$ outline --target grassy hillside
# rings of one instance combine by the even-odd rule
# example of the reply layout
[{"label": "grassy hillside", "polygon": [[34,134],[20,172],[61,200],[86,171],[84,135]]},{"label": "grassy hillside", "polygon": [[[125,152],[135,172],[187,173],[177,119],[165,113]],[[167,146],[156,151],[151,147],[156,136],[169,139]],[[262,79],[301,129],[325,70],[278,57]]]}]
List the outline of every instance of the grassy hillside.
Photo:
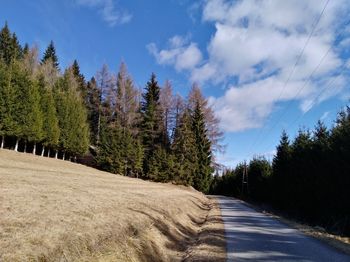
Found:
[{"label": "grassy hillside", "polygon": [[187,188],[166,184],[155,183],[114,175],[77,164],[0,149],[0,261],[114,261],[181,261],[189,246],[193,245],[209,210],[209,200],[199,192]]}]

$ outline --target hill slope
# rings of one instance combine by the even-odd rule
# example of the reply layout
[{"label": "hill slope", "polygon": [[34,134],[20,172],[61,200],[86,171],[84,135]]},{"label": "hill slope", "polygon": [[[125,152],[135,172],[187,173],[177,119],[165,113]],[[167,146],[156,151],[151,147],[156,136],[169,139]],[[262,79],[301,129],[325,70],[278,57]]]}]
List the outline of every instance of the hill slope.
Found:
[{"label": "hill slope", "polygon": [[41,261],[155,261],[180,261],[186,250],[193,242],[208,212],[209,200],[199,192],[187,188],[166,184],[155,183],[114,175],[77,164],[53,159],[44,158],[0,149],[0,261],[32,260]]}]

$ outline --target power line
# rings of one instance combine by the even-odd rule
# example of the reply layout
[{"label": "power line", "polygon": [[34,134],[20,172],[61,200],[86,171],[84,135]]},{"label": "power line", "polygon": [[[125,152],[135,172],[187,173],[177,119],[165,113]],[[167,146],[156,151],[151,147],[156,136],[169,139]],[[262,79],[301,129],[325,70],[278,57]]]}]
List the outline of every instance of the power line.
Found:
[{"label": "power line", "polygon": [[[328,4],[330,0],[327,0],[324,5],[323,9],[319,15],[316,19],[314,23],[310,33],[302,49],[302,50],[298,56],[296,61],[285,83],[284,84],[280,93],[277,100],[279,100],[284,92],[286,87],[290,81],[291,78],[294,73],[295,70],[297,65],[299,64],[300,60],[303,55],[306,48],[310,40],[313,35],[316,28],[323,15]],[[260,138],[262,134],[262,129],[260,129],[260,131],[254,140],[254,141],[251,145],[246,156],[250,155],[252,149]],[[331,49],[327,50],[326,55],[320,60],[323,60],[328,54],[330,50]],[[321,66],[319,64],[317,67]],[[313,74],[315,70],[311,73]],[[299,93],[298,91],[298,95],[301,91],[301,89]],[[304,85],[302,89],[304,89]]]},{"label": "power line", "polygon": [[[343,65],[337,76],[335,77],[326,85],[321,90],[314,98],[311,102],[310,107],[311,108],[315,105],[320,97],[324,94],[327,89],[331,87],[336,80],[340,77],[347,67],[346,64],[343,64]],[[298,116],[292,121],[287,125],[287,128],[292,126],[301,119],[302,119],[307,112]],[[271,145],[270,143],[269,146]]]}]

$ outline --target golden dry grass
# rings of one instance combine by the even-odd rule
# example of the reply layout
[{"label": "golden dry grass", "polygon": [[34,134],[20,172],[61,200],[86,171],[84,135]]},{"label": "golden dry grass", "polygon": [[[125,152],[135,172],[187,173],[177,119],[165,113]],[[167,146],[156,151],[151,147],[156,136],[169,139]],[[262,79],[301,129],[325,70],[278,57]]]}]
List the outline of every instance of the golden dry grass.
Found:
[{"label": "golden dry grass", "polygon": [[208,199],[202,194],[194,190],[169,184],[159,184],[111,174],[73,163],[5,150],[0,150],[0,261],[181,261],[198,233],[208,213]]},{"label": "golden dry grass", "polygon": [[226,251],[226,245],[224,224],[222,219],[220,206],[215,196],[210,196],[210,202],[208,206],[209,211],[207,215],[206,219],[201,228],[199,233],[198,238],[193,246],[187,250],[184,262],[224,262],[227,260]]}]

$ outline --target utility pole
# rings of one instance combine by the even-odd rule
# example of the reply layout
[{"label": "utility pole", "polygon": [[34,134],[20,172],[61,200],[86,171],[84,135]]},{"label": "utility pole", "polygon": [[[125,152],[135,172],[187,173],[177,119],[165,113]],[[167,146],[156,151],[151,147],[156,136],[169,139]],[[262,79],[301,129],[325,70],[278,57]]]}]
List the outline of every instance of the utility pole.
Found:
[{"label": "utility pole", "polygon": [[244,195],[244,191],[246,191],[247,195],[249,193],[248,184],[248,178],[247,165],[245,160],[244,165],[243,171],[242,182],[242,196]]}]

